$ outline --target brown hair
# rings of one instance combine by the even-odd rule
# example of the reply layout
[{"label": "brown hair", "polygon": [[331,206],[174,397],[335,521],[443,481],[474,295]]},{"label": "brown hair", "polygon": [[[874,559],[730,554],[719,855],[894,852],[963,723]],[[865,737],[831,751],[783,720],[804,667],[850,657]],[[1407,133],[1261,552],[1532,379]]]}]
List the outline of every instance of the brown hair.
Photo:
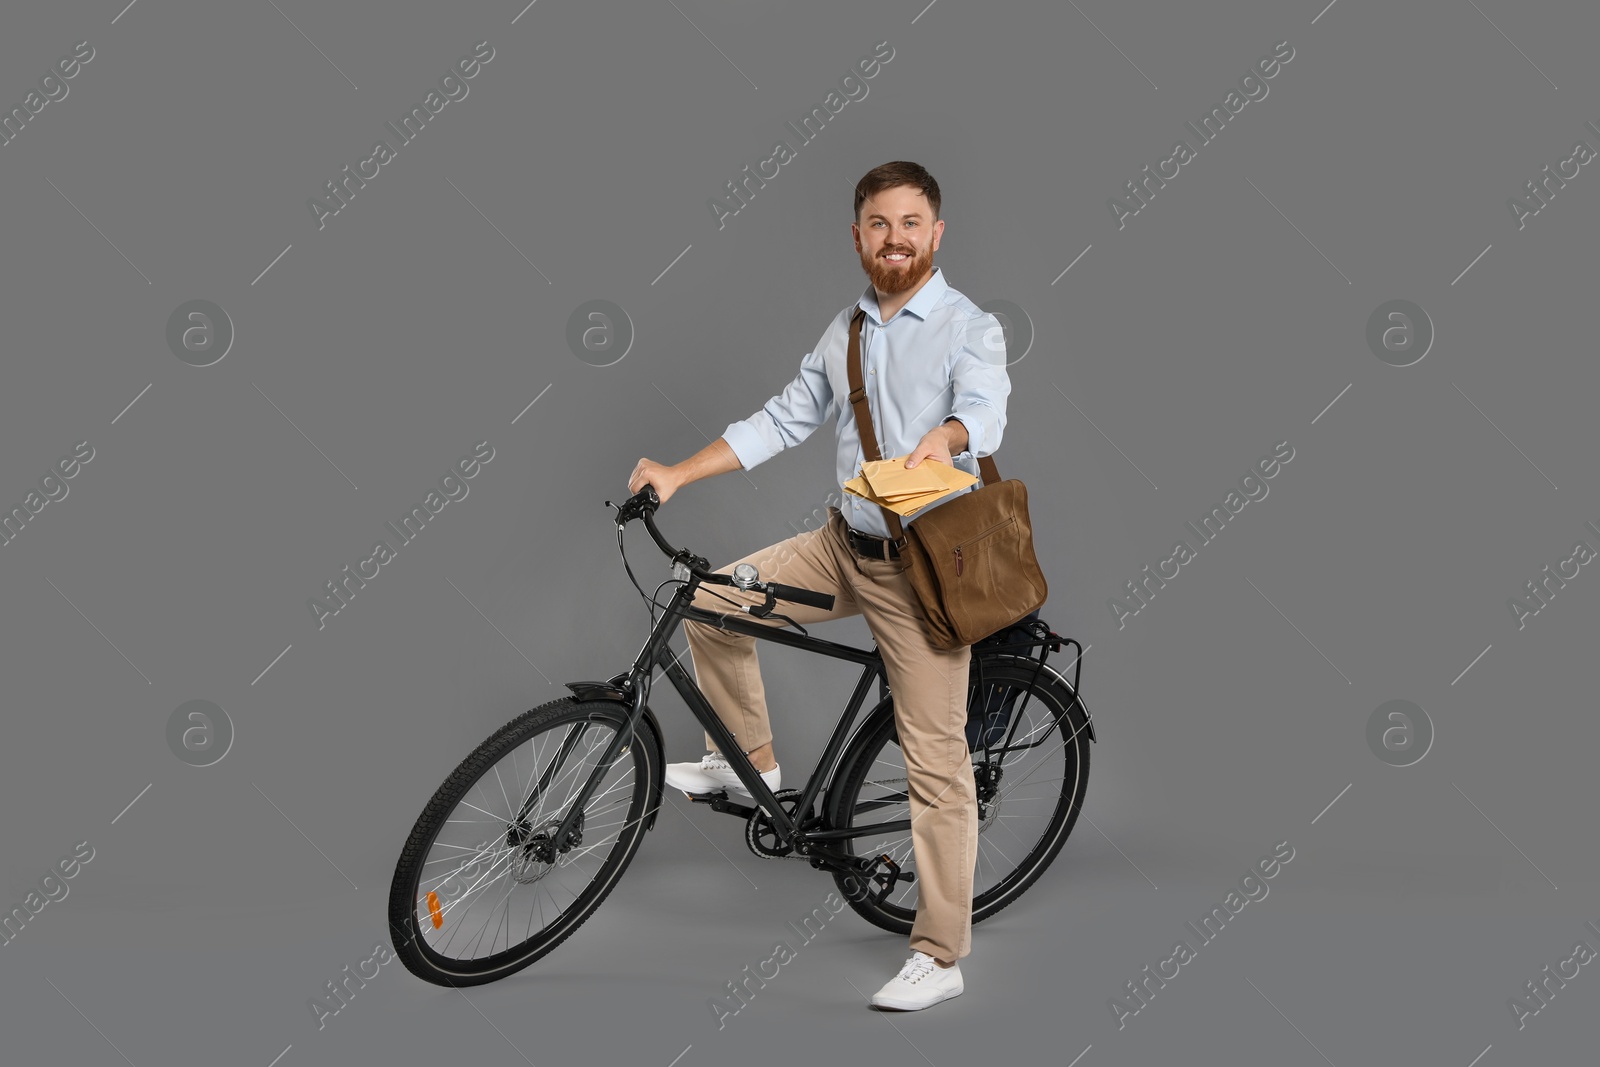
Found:
[{"label": "brown hair", "polygon": [[907,161],[895,161],[880,165],[867,172],[856,184],[854,199],[855,218],[859,220],[862,206],[865,200],[886,189],[898,186],[912,186],[921,191],[928,201],[933,213],[933,222],[940,218],[941,197],[938,184],[929,172],[918,163]]}]

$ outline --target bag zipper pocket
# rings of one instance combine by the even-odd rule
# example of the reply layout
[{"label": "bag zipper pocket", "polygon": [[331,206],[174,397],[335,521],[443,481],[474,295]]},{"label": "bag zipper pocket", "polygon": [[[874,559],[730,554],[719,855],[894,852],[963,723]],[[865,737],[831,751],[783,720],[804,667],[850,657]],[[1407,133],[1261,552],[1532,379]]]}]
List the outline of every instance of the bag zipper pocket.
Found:
[{"label": "bag zipper pocket", "polygon": [[[973,544],[985,538],[1008,524],[1015,522],[1015,516],[1008,516],[1007,518],[970,539],[966,544]],[[959,577],[963,572],[964,563],[961,545],[956,545],[953,550],[955,566],[955,574]]]}]

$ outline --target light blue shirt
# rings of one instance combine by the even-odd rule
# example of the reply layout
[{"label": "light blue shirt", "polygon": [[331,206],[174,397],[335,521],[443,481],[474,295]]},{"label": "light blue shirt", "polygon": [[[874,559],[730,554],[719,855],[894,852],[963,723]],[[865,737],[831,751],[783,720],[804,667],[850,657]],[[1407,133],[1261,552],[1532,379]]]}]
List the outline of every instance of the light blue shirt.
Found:
[{"label": "light blue shirt", "polygon": [[[930,278],[887,323],[882,320],[875,291],[869,284],[861,298],[835,316],[813,351],[804,356],[798,376],[750,417],[730,424],[722,435],[746,471],[806,438],[831,416],[837,416],[836,473],[843,516],[853,529],[880,537],[891,536],[880,506],[843,491],[843,482],[857,476],[866,458],[851,405],[846,364],[850,321],[857,307],[866,310],[860,339],[865,362],[863,380],[882,459],[909,454],[926,433],[952,416],[961,421],[968,433],[967,449],[952,456],[953,465],[981,478],[976,458],[994,453],[1002,441],[1009,390],[1003,330],[998,320],[948,284],[937,266]],[[917,517],[973,488],[951,493],[925,507]]]}]

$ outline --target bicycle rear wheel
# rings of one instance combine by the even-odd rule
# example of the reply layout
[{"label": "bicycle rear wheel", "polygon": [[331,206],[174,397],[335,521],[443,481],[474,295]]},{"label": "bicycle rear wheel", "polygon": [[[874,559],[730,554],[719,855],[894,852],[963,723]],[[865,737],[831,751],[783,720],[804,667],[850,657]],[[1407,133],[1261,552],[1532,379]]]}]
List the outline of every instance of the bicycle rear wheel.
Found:
[{"label": "bicycle rear wheel", "polygon": [[659,743],[647,718],[601,777],[579,817],[577,838],[564,850],[554,848],[550,837],[617,732],[627,729],[627,707],[608,701],[579,701],[568,696],[525,713],[493,734],[459,765],[429,801],[404,846],[391,886],[388,921],[397,955],[413,974],[437,985],[468,986],[497,980],[528,966],[568,938],[604,900],[637,851],[644,829]]},{"label": "bicycle rear wheel", "polygon": [[[1074,826],[1086,791],[1090,760],[1086,712],[1067,683],[1045,670],[1033,684],[1035,662],[1026,658],[1002,656],[985,659],[983,696],[978,695],[974,670],[968,705],[985,721],[979,746],[971,752],[980,801],[978,858],[974,877],[973,924],[992,916],[1016,900],[1054,860]],[[837,829],[911,819],[904,758],[899,748],[891,702],[864,725],[844,755],[828,799],[829,821]],[[916,914],[918,895],[915,881],[898,884],[879,904],[863,898],[849,874],[835,872],[835,880],[852,909],[875,925],[896,933],[909,934]],[[903,870],[916,871],[910,829],[849,839],[852,853],[865,858],[888,854]],[[1003,724],[995,720],[992,709],[1010,709]],[[1013,719],[1009,745],[1003,742]]]}]

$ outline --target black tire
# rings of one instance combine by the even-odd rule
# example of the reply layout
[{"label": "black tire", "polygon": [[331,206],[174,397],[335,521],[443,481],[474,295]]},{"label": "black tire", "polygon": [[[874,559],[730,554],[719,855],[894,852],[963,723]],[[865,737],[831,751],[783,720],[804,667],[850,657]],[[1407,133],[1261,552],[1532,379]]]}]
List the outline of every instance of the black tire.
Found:
[{"label": "black tire", "polygon": [[[627,726],[628,707],[610,701],[580,701],[568,696],[528,711],[492,734],[457,767],[428,802],[403,848],[391,886],[388,918],[395,952],[411,973],[434,984],[461,987],[499,980],[537,961],[571,935],[604,900],[636,854],[648,817],[660,743],[648,715],[595,790],[582,816],[584,838],[550,864],[535,859],[541,832],[558,820],[612,737]],[[485,955],[450,955],[450,946],[503,890],[506,947],[498,951],[499,922]],[[559,873],[577,867],[609,839],[614,825],[616,835],[588,881],[575,891],[560,880]],[[543,775],[555,770],[556,757],[570,734],[572,749],[534,807],[514,828],[513,819]],[[513,911],[520,917],[527,902],[527,935],[513,945]],[[469,943],[481,946],[484,931],[501,909],[491,903],[484,926]],[[548,922],[541,888],[555,912]],[[443,925],[445,912],[452,913],[448,942]],[[530,887],[513,908],[516,890]],[[448,837],[460,837],[467,845],[450,844]],[[453,827],[482,823],[464,832]],[[534,930],[535,914],[543,924]]]},{"label": "black tire", "polygon": [[[1013,790],[1027,783],[1036,770],[1013,773],[1025,766],[1026,752],[1015,751],[1015,745],[1030,737],[1035,748],[1059,743],[1060,791],[1047,788],[1039,798],[1017,796],[1034,802],[1041,828],[1035,841],[1018,839],[1028,852],[1010,864],[995,861],[996,846],[985,852],[985,837],[997,823],[999,808],[991,808],[988,819],[980,819],[980,855],[974,883],[973,924],[992,916],[1018,899],[1048,868],[1072,831],[1083,802],[1091,761],[1086,711],[1068,683],[1048,670],[1041,671],[1033,686],[1035,660],[1003,655],[984,658],[985,686],[1012,687],[1020,692],[1014,714],[1020,717],[1012,751],[995,753],[1006,765],[998,793],[1001,808],[1009,802],[1007,780]],[[835,828],[909,819],[909,801],[901,805],[893,787],[896,763],[902,768],[895,725],[891,700],[865,721],[846,750],[827,800],[828,821]],[[858,914],[876,926],[898,934],[910,934],[915,915],[915,882],[898,884],[880,905],[863,898],[851,874],[834,872],[841,894]],[[853,854],[872,857],[888,851],[905,870],[916,870],[909,830],[894,834],[848,839]],[[973,755],[975,770],[991,753],[981,747]],[[976,697],[976,668],[970,690]],[[1012,837],[1011,826],[999,824]]]}]

